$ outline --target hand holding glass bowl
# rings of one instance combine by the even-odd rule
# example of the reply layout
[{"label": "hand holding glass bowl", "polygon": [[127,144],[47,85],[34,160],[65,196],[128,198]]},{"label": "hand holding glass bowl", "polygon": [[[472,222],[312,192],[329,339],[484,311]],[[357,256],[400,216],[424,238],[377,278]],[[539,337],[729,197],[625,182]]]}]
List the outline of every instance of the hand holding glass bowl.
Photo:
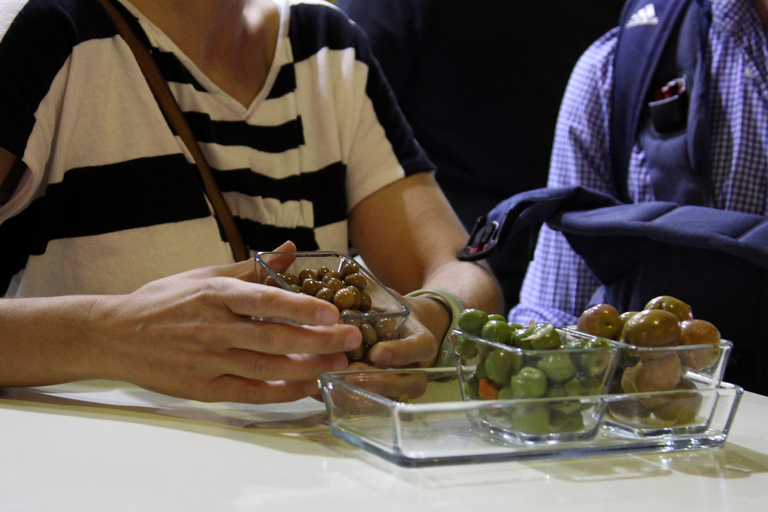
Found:
[{"label": "hand holding glass bowl", "polygon": [[[406,322],[409,318],[410,310],[400,297],[382,284],[374,275],[350,256],[336,252],[312,251],[294,252],[259,252],[255,259],[257,282],[267,285],[280,287],[291,292],[309,294],[335,304],[340,311],[340,322],[353,325],[360,329],[363,341],[359,348],[346,353],[351,364],[377,366],[367,357],[371,347],[383,341],[398,340],[406,334]],[[393,376],[377,386],[381,393],[395,399],[420,396],[424,390],[427,380],[398,379]],[[378,374],[380,379],[385,379],[385,374]]]}]

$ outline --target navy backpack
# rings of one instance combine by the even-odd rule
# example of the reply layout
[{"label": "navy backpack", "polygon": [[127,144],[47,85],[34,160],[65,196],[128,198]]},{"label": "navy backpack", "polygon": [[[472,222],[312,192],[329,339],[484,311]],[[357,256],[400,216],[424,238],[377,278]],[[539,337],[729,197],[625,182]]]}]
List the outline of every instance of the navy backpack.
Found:
[{"label": "navy backpack", "polygon": [[550,228],[562,232],[574,251],[581,256],[604,287],[603,295],[595,300],[612,304],[622,311],[640,310],[655,295],[672,295],[690,304],[696,317],[708,320],[718,327],[723,338],[735,343],[725,379],[753,391],[768,395],[768,259],[768,219],[763,216],[712,208],[707,156],[709,128],[705,78],[702,60],[710,19],[708,0],[629,0],[623,10],[615,72],[617,78],[614,91],[611,148],[618,194],[627,201],[626,183],[629,157],[635,138],[641,138],[650,160],[652,184],[658,201],[629,205],[615,197],[582,187],[546,188],[520,193],[500,203],[478,221],[465,248],[458,254],[461,260],[479,260],[495,252],[501,243],[532,243],[519,237],[545,221]]}]

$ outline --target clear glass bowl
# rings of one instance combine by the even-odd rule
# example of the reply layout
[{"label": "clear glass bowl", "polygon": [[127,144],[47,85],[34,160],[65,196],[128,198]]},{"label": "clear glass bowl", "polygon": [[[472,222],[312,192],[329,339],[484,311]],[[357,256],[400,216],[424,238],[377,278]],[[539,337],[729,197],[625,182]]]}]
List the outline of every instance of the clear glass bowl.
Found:
[{"label": "clear glass bowl", "polygon": [[[701,416],[706,415],[707,428],[676,432],[653,436],[625,436],[600,422],[594,438],[570,440],[566,437],[546,441],[522,443],[501,433],[478,427],[476,419],[495,414],[511,413],[527,400],[462,400],[460,376],[456,368],[430,368],[426,369],[354,371],[326,373],[322,377],[322,389],[331,432],[337,437],[375,456],[403,467],[418,467],[590,456],[605,454],[644,452],[663,452],[718,448],[726,442],[743,392],[742,388],[724,382],[714,388],[686,392],[702,401]],[[578,398],[579,404],[595,408],[623,405],[657,396],[664,393],[641,393],[586,396]]]},{"label": "clear glass bowl", "polygon": [[645,437],[683,434],[694,431],[706,431],[712,406],[704,401],[700,390],[717,389],[721,384],[732,345],[730,341],[724,340],[714,345],[683,345],[664,347],[641,347],[619,343],[621,351],[616,372],[607,392],[614,394],[627,394],[627,399],[613,401],[606,413],[606,427],[624,435]]},{"label": "clear glass bowl", "polygon": [[[255,256],[256,281],[299,293],[326,293],[331,290],[331,295],[324,297],[338,305],[340,312],[340,322],[355,325],[363,332],[363,343],[360,350],[347,354],[351,360],[364,360],[368,349],[379,341],[396,339],[400,337],[403,325],[411,312],[404,302],[387,288],[369,271],[350,256],[335,252],[309,251],[311,252],[260,252]],[[327,275],[326,279],[327,283],[322,283],[322,278],[310,286],[304,282],[311,273],[301,274],[307,270],[316,272],[320,269],[325,269],[320,272]],[[348,301],[356,292],[361,298],[358,303]],[[339,299],[338,291],[342,290],[343,299]],[[331,277],[336,278],[338,282],[331,281]]]},{"label": "clear glass bowl", "polygon": [[594,398],[605,394],[612,380],[619,354],[618,343],[571,331],[557,330],[565,348],[542,350],[525,349],[489,341],[455,329],[450,335],[454,344],[463,399],[467,401],[484,400],[498,401],[498,407],[477,410],[472,413],[472,420],[476,428],[505,442],[534,444],[593,440],[597,434],[605,409],[605,400]]}]

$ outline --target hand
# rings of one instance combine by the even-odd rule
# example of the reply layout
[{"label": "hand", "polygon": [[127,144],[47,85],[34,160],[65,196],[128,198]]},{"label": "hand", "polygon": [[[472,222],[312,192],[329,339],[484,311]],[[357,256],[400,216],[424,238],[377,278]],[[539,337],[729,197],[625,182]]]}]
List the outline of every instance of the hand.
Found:
[{"label": "hand", "polygon": [[369,350],[368,359],[377,366],[405,368],[410,367],[430,367],[434,365],[443,338],[450,324],[450,318],[444,307],[435,300],[425,296],[415,297],[399,297],[407,304],[411,312],[403,326],[403,336],[399,339],[378,342]]},{"label": "hand", "polygon": [[[356,348],[361,342],[360,332],[353,326],[338,324],[339,314],[336,306],[316,298],[254,283],[254,264],[252,260],[241,263],[194,270],[152,282],[129,295],[108,297],[97,302],[91,315],[97,327],[90,332],[98,352],[93,354],[97,377],[129,381],[139,386],[169,395],[206,401],[229,401],[253,403],[292,401],[316,393],[318,377],[324,372],[346,369],[348,363],[344,352]],[[255,320],[254,317],[283,319],[288,322]]]}]

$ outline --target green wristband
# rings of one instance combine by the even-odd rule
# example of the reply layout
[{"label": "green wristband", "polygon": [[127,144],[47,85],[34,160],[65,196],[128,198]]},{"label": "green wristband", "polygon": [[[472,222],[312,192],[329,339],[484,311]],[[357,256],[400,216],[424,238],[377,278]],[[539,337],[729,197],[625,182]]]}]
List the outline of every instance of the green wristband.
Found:
[{"label": "green wristband", "polygon": [[445,307],[451,317],[451,323],[441,343],[437,359],[433,367],[452,367],[456,364],[453,344],[451,340],[451,333],[457,327],[459,318],[461,314],[465,309],[458,299],[450,294],[439,290],[429,289],[419,289],[407,294],[407,296],[412,297],[423,295],[428,295],[437,300]]}]

